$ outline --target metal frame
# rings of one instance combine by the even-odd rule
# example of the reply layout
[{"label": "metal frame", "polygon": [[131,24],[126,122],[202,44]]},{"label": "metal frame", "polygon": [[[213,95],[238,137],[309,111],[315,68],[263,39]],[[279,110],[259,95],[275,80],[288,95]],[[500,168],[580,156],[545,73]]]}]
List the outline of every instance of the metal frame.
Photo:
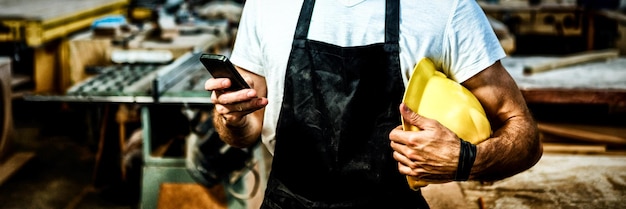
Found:
[{"label": "metal frame", "polygon": [[[195,181],[187,171],[185,158],[172,158],[156,157],[151,155],[152,152],[151,147],[152,131],[150,121],[150,106],[146,105],[141,108],[141,114],[143,141],[143,161],[144,163],[142,171],[141,190],[141,200],[139,209],[152,209],[157,208],[158,199],[161,183],[170,182],[185,182],[194,183]],[[229,194],[227,190],[238,192],[242,192],[247,188],[241,180],[233,184],[224,184],[227,201],[227,207],[230,209],[245,209],[249,207],[247,201],[238,199]],[[255,157],[261,157],[259,150],[255,150]],[[261,175],[261,184],[265,183],[265,176]],[[260,173],[264,173],[264,169],[260,169]],[[261,164],[261,168],[265,166]]]}]

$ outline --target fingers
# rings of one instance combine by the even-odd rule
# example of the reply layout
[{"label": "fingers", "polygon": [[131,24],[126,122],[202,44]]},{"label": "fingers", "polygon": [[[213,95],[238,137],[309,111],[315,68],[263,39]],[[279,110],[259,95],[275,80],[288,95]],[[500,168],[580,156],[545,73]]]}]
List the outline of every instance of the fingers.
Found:
[{"label": "fingers", "polygon": [[392,142],[404,145],[417,149],[421,149],[420,146],[424,145],[429,138],[432,138],[428,134],[432,134],[432,132],[424,130],[425,131],[403,131],[402,126],[398,126],[398,127],[394,129],[390,132],[389,137]]},{"label": "fingers", "polygon": [[404,122],[410,124],[419,128],[419,131],[404,131],[401,125],[392,130],[389,135],[391,148],[394,150],[393,157],[398,163],[398,169],[400,173],[422,179],[429,180],[429,182],[452,181],[458,162],[459,139],[454,133],[435,120],[423,116],[409,109],[405,104],[400,104],[400,111]]},{"label": "fingers", "polygon": [[[221,91],[230,87],[232,83],[229,78],[213,78],[213,77],[206,80],[204,86],[205,90],[210,91]],[[249,84],[250,87],[254,88],[254,80],[247,76],[244,76],[245,81]]]},{"label": "fingers", "polygon": [[214,92],[215,96],[215,101],[213,101],[213,103],[218,104],[233,104],[257,98],[257,94],[255,90],[253,89],[242,89],[242,90],[230,92],[222,92],[218,91]]},{"label": "fingers", "polygon": [[[243,124],[245,116],[263,108],[268,104],[267,98],[258,97],[249,97],[249,99],[238,102],[232,103],[214,103],[214,110],[216,114],[220,115],[223,120],[224,124],[227,124],[231,126],[238,126]],[[223,97],[229,94],[236,94],[239,92],[234,92],[232,93],[227,93],[221,96]]]},{"label": "fingers", "polygon": [[410,176],[417,180],[422,180],[426,181],[430,183],[443,183],[452,181],[454,170],[443,169],[437,165],[433,165],[421,164],[408,158],[404,155],[394,151],[393,156],[398,162],[398,169],[399,173],[408,176]]},{"label": "fingers", "polygon": [[[229,105],[252,99],[257,97],[257,92],[253,88],[245,89],[240,90],[231,92],[225,92],[224,90],[230,87],[231,83],[230,79],[224,78],[210,78],[205,81],[204,87],[206,91],[213,91],[212,96],[211,94],[212,103],[217,104]],[[252,83],[252,80],[247,80],[247,82]],[[227,108],[233,110],[239,108]]]},{"label": "fingers", "polygon": [[[417,162],[407,157],[408,155],[401,153],[406,153],[408,149],[406,146],[392,142],[391,144],[392,148],[397,151],[393,151],[393,157],[397,162],[398,160],[398,168],[400,172],[400,173],[413,176],[419,174],[418,169],[422,169],[421,168]],[[398,151],[401,150],[403,151]]]},{"label": "fingers", "polygon": [[[267,98],[258,97],[256,89],[251,88],[234,91],[225,91],[225,89],[229,88],[231,84],[230,80],[226,78],[210,78],[205,81],[205,90],[212,91],[211,97],[211,101],[215,106],[215,112],[221,116],[226,122],[235,124],[239,123],[244,116],[262,108],[267,105]],[[245,79],[252,87],[253,83],[251,79]]]},{"label": "fingers", "polygon": [[231,82],[229,79],[225,78],[210,78],[206,80],[204,86],[205,90],[210,91],[217,91],[225,89],[231,86]]},{"label": "fingers", "polygon": [[253,112],[262,108],[266,106],[267,104],[267,99],[265,98],[259,98],[253,97],[243,101],[232,103],[216,103],[216,111],[221,114],[231,114],[236,113],[247,114],[251,112]]}]

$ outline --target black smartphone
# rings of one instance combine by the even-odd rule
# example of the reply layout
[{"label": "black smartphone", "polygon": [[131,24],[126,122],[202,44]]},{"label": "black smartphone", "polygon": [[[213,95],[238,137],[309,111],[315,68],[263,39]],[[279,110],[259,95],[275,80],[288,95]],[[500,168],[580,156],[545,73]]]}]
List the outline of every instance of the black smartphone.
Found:
[{"label": "black smartphone", "polygon": [[250,87],[226,56],[218,54],[202,54],[199,59],[200,61],[208,71],[212,77],[217,78],[229,78],[231,82],[231,87],[228,88],[227,91],[235,91]]}]

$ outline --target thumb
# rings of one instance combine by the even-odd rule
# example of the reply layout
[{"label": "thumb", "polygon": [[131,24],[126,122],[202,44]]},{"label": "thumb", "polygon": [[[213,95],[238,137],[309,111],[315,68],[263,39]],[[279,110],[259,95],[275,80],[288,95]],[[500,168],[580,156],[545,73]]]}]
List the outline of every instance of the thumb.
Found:
[{"label": "thumb", "polygon": [[401,103],[400,108],[400,112],[404,122],[410,124],[419,128],[419,129],[423,129],[423,125],[425,121],[428,119],[424,117],[410,109],[405,103]]}]

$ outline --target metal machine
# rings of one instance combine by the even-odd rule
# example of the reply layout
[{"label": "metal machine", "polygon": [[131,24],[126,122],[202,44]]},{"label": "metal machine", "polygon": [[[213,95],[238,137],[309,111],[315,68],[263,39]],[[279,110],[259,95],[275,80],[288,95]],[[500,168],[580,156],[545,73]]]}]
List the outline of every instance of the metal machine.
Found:
[{"label": "metal machine", "polygon": [[[191,106],[211,106],[210,93],[204,89],[204,81],[211,77],[199,61],[199,57],[202,51],[194,51],[186,53],[167,64],[123,64],[101,67],[98,74],[72,86],[65,95],[27,95],[25,99],[33,101],[54,101],[92,103],[137,104],[141,105],[140,111],[143,137],[143,169],[141,177],[141,208],[156,208],[160,184],[164,182],[184,182],[191,183],[195,182],[186,169],[185,165],[186,161],[185,156],[175,157],[151,156],[153,146],[152,137],[160,131],[152,129],[151,108],[157,105],[177,105],[182,107]],[[237,199],[231,195],[227,195],[227,202],[228,208],[247,208],[248,204],[246,200]],[[245,182],[238,182],[231,185],[224,185],[227,190],[242,193],[249,193]],[[254,156],[262,159],[260,151],[254,150]],[[198,138],[192,134],[188,141]]]}]

